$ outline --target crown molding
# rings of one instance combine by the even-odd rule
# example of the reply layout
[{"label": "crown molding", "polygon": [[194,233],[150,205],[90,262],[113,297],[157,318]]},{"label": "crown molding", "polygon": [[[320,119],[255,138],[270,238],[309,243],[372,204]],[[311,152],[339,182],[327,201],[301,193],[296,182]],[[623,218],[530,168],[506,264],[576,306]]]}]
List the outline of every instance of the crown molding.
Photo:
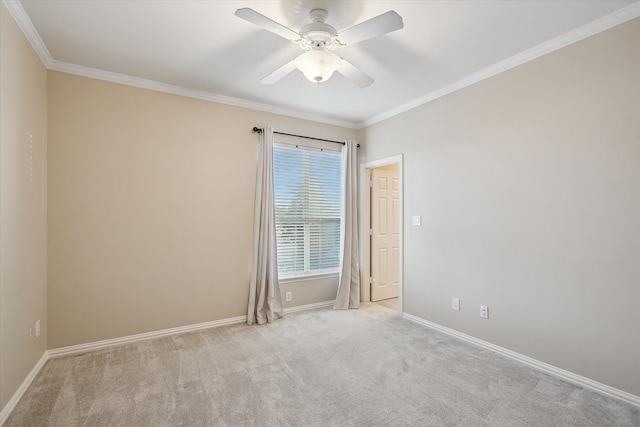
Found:
[{"label": "crown molding", "polygon": [[606,30],[640,16],[640,0],[630,5],[616,11],[590,23],[520,53],[470,75],[448,86],[408,102],[399,106],[358,123],[357,128],[361,129],[405,112],[425,104],[513,68],[555,51]]},{"label": "crown molding", "polygon": [[7,8],[21,30],[46,68],[50,68],[53,61],[53,58],[36,30],[26,12],[19,1],[15,0],[2,0],[2,2]]},{"label": "crown molding", "polygon": [[54,60],[48,68],[52,70],[121,84],[146,89],[177,95],[233,106],[266,112],[285,116],[353,129],[357,128],[355,122],[302,112],[289,108],[281,107],[217,94],[210,92],[202,91],[156,81],[126,75]]},{"label": "crown molding", "polygon": [[5,5],[46,68],[51,70],[58,71],[141,88],[233,106],[271,113],[316,122],[353,129],[356,129],[356,122],[303,112],[290,108],[276,106],[217,94],[209,92],[196,90],[170,84],[130,76],[83,66],[60,61],[54,60],[21,4],[19,0],[1,0]]},{"label": "crown molding", "polygon": [[345,120],[303,112],[290,108],[276,106],[212,93],[106,71],[54,60],[33,25],[21,4],[18,0],[1,0],[5,5],[31,44],[46,68],[53,70],[146,89],[153,90],[223,104],[332,125],[353,129],[361,129],[408,111],[513,68],[640,16],[640,0],[581,27],[511,57],[470,75],[443,88],[412,100],[408,102],[359,122]]}]

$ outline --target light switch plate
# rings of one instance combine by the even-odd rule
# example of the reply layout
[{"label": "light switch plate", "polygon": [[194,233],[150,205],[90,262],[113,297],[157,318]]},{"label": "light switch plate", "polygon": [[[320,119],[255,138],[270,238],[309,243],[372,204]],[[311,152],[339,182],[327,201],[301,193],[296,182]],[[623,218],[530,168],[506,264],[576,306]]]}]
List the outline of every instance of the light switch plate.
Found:
[{"label": "light switch plate", "polygon": [[421,226],[421,216],[419,215],[414,215],[412,218],[412,225],[417,226]]}]

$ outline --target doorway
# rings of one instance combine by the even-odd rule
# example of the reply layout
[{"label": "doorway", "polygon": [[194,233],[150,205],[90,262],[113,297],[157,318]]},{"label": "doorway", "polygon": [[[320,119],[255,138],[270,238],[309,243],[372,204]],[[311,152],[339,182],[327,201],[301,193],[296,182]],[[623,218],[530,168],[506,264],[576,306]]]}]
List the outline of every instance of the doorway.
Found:
[{"label": "doorway", "polygon": [[402,251],[403,231],[403,210],[402,155],[366,163],[361,165],[363,227],[362,228],[363,279],[361,283],[361,298],[363,302],[379,301],[383,304],[393,304],[396,300],[399,313],[403,311],[402,285],[403,271],[403,255]]}]

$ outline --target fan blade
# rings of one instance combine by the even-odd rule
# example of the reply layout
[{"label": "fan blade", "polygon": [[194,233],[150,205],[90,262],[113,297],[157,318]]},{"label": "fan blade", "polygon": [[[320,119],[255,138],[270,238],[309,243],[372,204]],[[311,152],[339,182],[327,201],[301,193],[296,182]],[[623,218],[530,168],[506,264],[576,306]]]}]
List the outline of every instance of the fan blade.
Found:
[{"label": "fan blade", "polygon": [[371,77],[346,60],[342,58],[336,70],[354,83],[361,88],[369,87],[374,81]]},{"label": "fan blade", "polygon": [[249,8],[236,9],[235,15],[245,20],[263,28],[275,34],[292,41],[299,40],[300,38],[299,34],[292,30]]},{"label": "fan blade", "polygon": [[268,75],[261,80],[260,79],[260,83],[267,84],[272,84],[278,81],[287,75],[291,72],[296,69],[295,60],[292,60]]},{"label": "fan blade", "polygon": [[348,45],[356,43],[384,34],[398,30],[403,28],[403,19],[395,11],[391,10],[383,14],[363,22],[340,32],[338,38],[342,44]]}]

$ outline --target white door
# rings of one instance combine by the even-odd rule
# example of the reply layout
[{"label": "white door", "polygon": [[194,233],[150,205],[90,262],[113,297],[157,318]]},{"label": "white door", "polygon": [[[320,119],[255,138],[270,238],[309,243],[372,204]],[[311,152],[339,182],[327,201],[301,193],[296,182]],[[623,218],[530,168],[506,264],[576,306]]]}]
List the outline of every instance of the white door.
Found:
[{"label": "white door", "polygon": [[393,168],[386,167],[372,170],[371,211],[371,300],[376,301],[398,297],[399,293],[399,225],[400,221],[399,190],[400,183],[397,167]]}]

